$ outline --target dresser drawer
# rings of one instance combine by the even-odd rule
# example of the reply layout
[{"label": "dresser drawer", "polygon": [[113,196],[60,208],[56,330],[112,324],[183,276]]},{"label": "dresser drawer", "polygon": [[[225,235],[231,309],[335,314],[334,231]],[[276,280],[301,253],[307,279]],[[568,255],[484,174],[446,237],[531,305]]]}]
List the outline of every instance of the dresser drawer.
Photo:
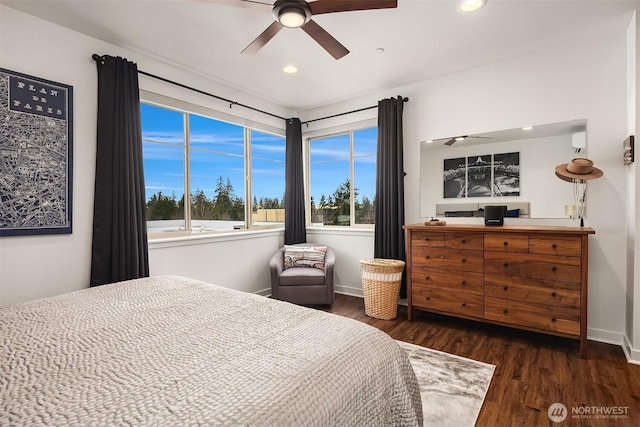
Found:
[{"label": "dresser drawer", "polygon": [[572,257],[530,254],[506,254],[498,252],[484,252],[484,270],[485,274],[492,274],[517,277],[524,277],[548,280],[573,282],[580,283],[581,279],[581,258],[577,257]]},{"label": "dresser drawer", "polygon": [[553,307],[544,305],[530,304],[509,300],[485,297],[484,311],[484,315],[487,320],[496,321],[517,326],[519,325],[543,331],[549,331],[571,335],[580,335],[580,310],[576,309]]},{"label": "dresser drawer", "polygon": [[445,236],[445,247],[449,248],[462,249],[470,249],[483,250],[483,234],[481,233],[448,232]]},{"label": "dresser drawer", "polygon": [[420,286],[417,286],[412,288],[412,305],[418,307],[447,314],[453,314],[464,317],[483,318],[483,297],[479,295],[460,292],[452,292],[448,290],[443,290]]},{"label": "dresser drawer", "polygon": [[529,253],[570,256],[581,256],[581,238],[570,236],[536,235],[530,237],[529,244]]},{"label": "dresser drawer", "polygon": [[484,235],[484,248],[488,251],[496,251],[516,253],[527,253],[529,250],[529,235],[505,234],[496,234],[490,233]]},{"label": "dresser drawer", "polygon": [[430,247],[444,247],[444,242],[445,238],[443,232],[423,231],[413,231],[411,234],[411,243],[413,246]]},{"label": "dresser drawer", "polygon": [[483,252],[474,250],[465,250],[444,248],[416,247],[412,251],[412,265],[416,267],[427,267],[477,272],[483,272]]},{"label": "dresser drawer", "polygon": [[424,286],[443,289],[447,289],[455,292],[459,291],[483,295],[483,273],[464,272],[448,270],[444,270],[421,267],[414,267],[411,272],[412,286]]},{"label": "dresser drawer", "polygon": [[580,309],[580,283],[546,281],[537,279],[521,278],[515,280],[511,277],[507,276],[487,275],[484,276],[484,291],[486,296],[552,306],[573,308]]}]

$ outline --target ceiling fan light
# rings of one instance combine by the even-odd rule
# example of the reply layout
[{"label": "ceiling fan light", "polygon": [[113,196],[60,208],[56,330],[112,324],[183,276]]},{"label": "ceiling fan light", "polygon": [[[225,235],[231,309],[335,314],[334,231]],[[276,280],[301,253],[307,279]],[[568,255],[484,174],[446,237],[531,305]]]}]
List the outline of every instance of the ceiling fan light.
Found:
[{"label": "ceiling fan light", "polygon": [[305,24],[306,20],[306,16],[304,12],[296,8],[292,7],[290,8],[283,8],[279,13],[278,17],[278,21],[284,26],[290,28],[298,28]]},{"label": "ceiling fan light", "polygon": [[487,0],[461,0],[458,5],[458,11],[464,13],[472,12],[481,8],[485,5]]}]

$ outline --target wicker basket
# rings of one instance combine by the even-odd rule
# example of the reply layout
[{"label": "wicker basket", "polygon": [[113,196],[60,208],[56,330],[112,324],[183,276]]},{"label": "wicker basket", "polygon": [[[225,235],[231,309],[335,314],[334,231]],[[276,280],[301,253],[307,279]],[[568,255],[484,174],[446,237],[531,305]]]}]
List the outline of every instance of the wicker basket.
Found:
[{"label": "wicker basket", "polygon": [[362,285],[364,297],[365,309],[365,314],[371,317],[386,320],[394,319],[397,315],[397,310],[399,297],[399,293],[405,262],[400,260],[375,258],[371,259],[360,260],[362,276]]}]

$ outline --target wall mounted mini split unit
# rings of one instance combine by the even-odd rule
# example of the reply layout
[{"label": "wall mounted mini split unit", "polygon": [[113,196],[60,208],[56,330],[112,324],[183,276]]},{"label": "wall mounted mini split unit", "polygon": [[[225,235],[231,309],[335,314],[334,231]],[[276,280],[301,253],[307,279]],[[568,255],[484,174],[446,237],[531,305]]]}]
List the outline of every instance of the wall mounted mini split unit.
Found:
[{"label": "wall mounted mini split unit", "polygon": [[582,151],[586,146],[586,132],[577,132],[579,133],[574,133],[572,136],[572,146],[575,153],[578,153]]}]

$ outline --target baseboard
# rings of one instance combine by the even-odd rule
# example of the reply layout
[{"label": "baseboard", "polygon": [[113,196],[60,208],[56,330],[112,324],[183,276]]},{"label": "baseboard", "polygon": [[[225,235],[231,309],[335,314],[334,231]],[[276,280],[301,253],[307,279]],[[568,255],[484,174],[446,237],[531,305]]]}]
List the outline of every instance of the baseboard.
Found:
[{"label": "baseboard", "polygon": [[271,288],[268,288],[255,292],[255,294],[266,297],[270,297],[271,295]]},{"label": "baseboard", "polygon": [[640,350],[633,349],[633,348],[627,336],[624,334],[622,348],[628,362],[634,364],[640,365]]},{"label": "baseboard", "polygon": [[611,331],[593,328],[587,328],[587,338],[590,340],[604,343],[617,345],[622,346],[624,339],[624,335],[620,333]]},{"label": "baseboard", "polygon": [[341,285],[336,284],[334,287],[335,292],[337,293],[346,295],[351,296],[363,298],[362,288],[360,287],[353,287]]}]

